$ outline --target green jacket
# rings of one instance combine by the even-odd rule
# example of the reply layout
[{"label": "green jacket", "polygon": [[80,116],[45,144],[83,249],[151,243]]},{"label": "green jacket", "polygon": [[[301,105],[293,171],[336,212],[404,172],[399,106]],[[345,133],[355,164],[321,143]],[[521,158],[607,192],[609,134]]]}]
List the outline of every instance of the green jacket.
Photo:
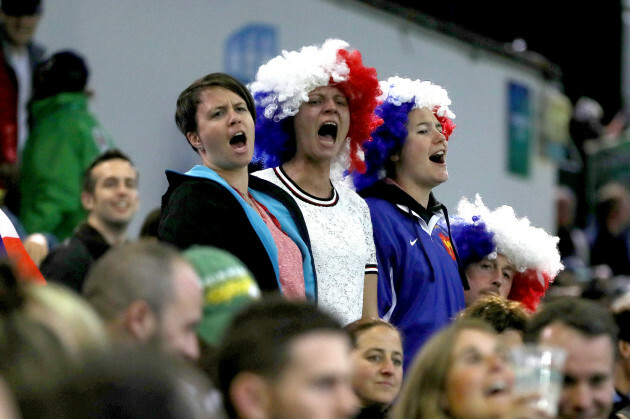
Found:
[{"label": "green jacket", "polygon": [[28,233],[40,232],[54,234],[60,241],[71,235],[74,228],[85,219],[86,213],[81,203],[82,180],[84,170],[104,151],[114,146],[112,138],[89,111],[87,105],[88,97],[80,92],[60,94],[34,102],[32,108],[33,127],[23,150],[20,182],[21,192],[20,219]]}]

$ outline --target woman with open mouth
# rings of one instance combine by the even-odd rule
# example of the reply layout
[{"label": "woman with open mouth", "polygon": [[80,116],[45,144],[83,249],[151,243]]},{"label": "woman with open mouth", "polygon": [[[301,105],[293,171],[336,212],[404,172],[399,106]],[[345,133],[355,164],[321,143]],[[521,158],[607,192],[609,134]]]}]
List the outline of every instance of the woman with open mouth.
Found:
[{"label": "woman with open mouth", "polygon": [[314,293],[313,287],[315,271],[308,234],[301,212],[291,197],[275,185],[248,174],[248,166],[253,156],[256,112],[252,95],[241,82],[226,74],[212,73],[192,83],[178,98],[175,118],[179,128],[189,144],[198,154],[203,162],[185,173],[166,171],[169,187],[163,197],[158,236],[163,241],[172,243],[182,249],[195,245],[208,245],[224,249],[237,257],[247,266],[263,292],[280,291],[288,298],[303,299]]},{"label": "woman with open mouth", "polygon": [[364,66],[359,51],[350,49],[345,41],[330,38],[321,46],[307,46],[298,51],[285,52],[259,68],[256,79],[250,86],[256,102],[258,117],[256,128],[256,158],[265,170],[253,173],[283,188],[295,199],[305,218],[311,240],[317,275],[316,298],[320,307],[338,316],[341,321],[347,324],[365,315],[376,316],[376,262],[369,211],[365,203],[350,186],[341,181],[341,172],[363,170],[363,165],[358,153],[361,144],[370,138],[370,132],[380,122],[373,113],[379,91],[378,81],[375,69]]},{"label": "woman with open mouth", "polygon": [[433,195],[432,189],[449,179],[446,164],[449,137],[454,128],[452,120],[455,116],[449,108],[451,102],[445,89],[428,81],[392,77],[380,83],[383,92],[376,113],[385,122],[372,133],[372,141],[364,144],[367,172],[355,175],[354,181],[360,195],[365,198],[371,212],[378,265],[378,307],[381,317],[395,325],[403,334],[404,364],[406,369],[422,345],[434,332],[450,322],[464,306],[465,275],[451,241],[447,210]]},{"label": "woman with open mouth", "polygon": [[392,410],[391,419],[541,419],[549,418],[546,414],[530,403],[536,395],[516,395],[513,390],[515,377],[513,369],[509,361],[509,352],[490,325],[479,319],[460,319],[435,334],[420,351],[407,375],[401,392]]}]

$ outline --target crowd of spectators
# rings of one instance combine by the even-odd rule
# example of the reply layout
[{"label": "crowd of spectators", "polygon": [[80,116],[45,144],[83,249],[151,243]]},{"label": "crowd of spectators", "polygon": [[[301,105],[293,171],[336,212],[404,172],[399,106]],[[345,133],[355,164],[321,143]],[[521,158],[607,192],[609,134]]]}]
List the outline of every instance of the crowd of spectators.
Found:
[{"label": "crowd of spectators", "polygon": [[558,347],[565,355],[558,418],[630,418],[630,249],[630,192],[622,182],[609,182],[598,189],[592,221],[582,229],[575,222],[577,194],[563,185],[557,192],[557,231],[546,232],[506,205],[489,210],[478,195],[473,203],[463,197],[453,215],[435,197],[432,189],[447,180],[448,141],[455,128],[447,90],[431,82],[395,76],[379,82],[375,69],[364,65],[361,53],[339,38],[279,55],[261,66],[255,81],[249,87],[227,74],[213,72],[194,81],[177,98],[175,121],[187,143],[198,155],[201,163],[184,174],[166,170],[168,190],[143,222],[137,238],[127,230],[139,207],[138,170],[89,110],[88,64],[76,51],[59,51],[46,57],[32,38],[45,8],[42,0],[2,0],[0,11],[0,235],[0,417],[42,419],[140,417],[169,418],[546,418],[529,396],[515,395],[510,350],[526,344]]}]

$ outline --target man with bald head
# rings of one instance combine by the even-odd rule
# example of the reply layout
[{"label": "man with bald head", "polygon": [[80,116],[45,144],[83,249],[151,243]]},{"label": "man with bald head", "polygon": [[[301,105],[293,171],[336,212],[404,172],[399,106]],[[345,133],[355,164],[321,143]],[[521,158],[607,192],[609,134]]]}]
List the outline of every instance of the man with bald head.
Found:
[{"label": "man with bald head", "polygon": [[174,247],[149,239],[144,239],[137,242],[121,245],[111,249],[95,263],[84,284],[83,294],[104,320],[109,330],[116,339],[124,341],[152,345],[163,351],[191,360],[196,360],[199,356],[199,348],[196,331],[202,312],[202,287],[198,276],[193,268]]}]

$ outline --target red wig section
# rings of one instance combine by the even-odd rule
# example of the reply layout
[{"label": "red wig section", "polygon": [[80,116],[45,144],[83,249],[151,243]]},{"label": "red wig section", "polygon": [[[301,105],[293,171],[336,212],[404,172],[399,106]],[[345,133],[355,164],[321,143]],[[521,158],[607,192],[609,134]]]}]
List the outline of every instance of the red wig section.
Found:
[{"label": "red wig section", "polygon": [[347,80],[336,84],[331,83],[340,89],[348,99],[350,116],[350,127],[348,133],[350,141],[350,165],[348,172],[357,171],[364,174],[366,167],[358,153],[363,143],[371,139],[371,132],[382,124],[383,120],[373,113],[378,103],[377,97],[382,93],[376,71],[374,68],[364,66],[360,52],[356,50],[349,51],[341,48],[337,53],[339,59],[345,61],[350,70]]},{"label": "red wig section", "polygon": [[523,272],[517,272],[513,279],[512,287],[508,296],[508,299],[521,302],[526,308],[532,312],[535,312],[540,301],[549,287],[551,282],[550,275],[545,272],[540,273],[540,272],[534,269],[528,269]]},{"label": "red wig section", "polygon": [[455,128],[456,126],[453,122],[452,120],[445,116],[439,116],[437,115],[437,111],[435,111],[435,116],[442,126],[442,132],[446,139],[446,141],[448,141],[450,136]]}]

